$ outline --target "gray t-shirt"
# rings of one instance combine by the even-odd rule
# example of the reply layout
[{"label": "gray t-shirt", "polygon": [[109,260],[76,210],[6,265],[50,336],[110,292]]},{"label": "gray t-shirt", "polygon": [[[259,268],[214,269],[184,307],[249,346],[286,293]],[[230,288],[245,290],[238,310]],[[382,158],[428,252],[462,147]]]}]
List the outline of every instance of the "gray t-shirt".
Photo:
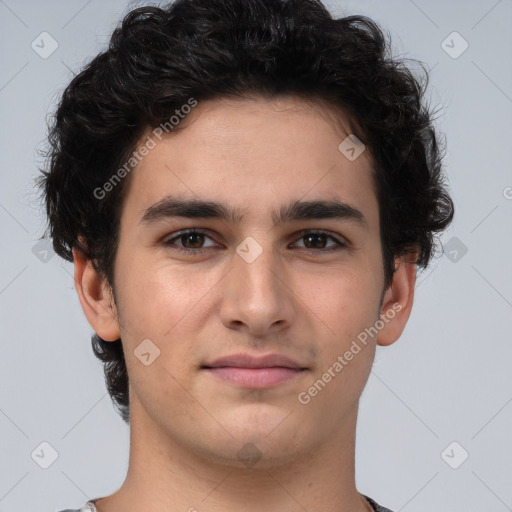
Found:
[{"label": "gray t-shirt", "polygon": [[[59,512],[98,512],[94,504],[94,503],[101,498],[97,498],[87,502],[82,508],[78,509],[67,509]],[[367,500],[370,504],[375,512],[392,512],[391,510],[382,506],[378,504],[372,499],[365,495],[363,495]]]}]

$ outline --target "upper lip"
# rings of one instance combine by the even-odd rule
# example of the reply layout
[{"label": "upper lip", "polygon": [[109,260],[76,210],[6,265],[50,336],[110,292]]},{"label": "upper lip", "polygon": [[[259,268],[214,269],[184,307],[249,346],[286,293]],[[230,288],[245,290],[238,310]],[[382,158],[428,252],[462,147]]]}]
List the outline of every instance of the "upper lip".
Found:
[{"label": "upper lip", "polygon": [[257,356],[241,353],[243,354],[233,354],[215,360],[204,365],[205,368],[226,367],[255,368],[282,367],[297,369],[306,369],[297,362],[286,356],[274,353],[261,356]]}]

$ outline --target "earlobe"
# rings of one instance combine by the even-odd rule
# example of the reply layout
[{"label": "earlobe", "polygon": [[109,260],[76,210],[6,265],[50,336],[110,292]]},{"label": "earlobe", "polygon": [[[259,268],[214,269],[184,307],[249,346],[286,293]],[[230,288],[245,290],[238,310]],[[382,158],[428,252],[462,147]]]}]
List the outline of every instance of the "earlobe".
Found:
[{"label": "earlobe", "polygon": [[120,338],[120,331],[117,316],[117,312],[110,287],[104,278],[102,278],[94,268],[91,261],[83,252],[74,247],[73,252],[75,267],[74,276],[75,286],[83,311],[89,323],[99,337],[107,341],[114,341]]},{"label": "earlobe", "polygon": [[417,265],[411,256],[416,257],[416,252],[396,259],[397,264],[390,287],[385,291],[380,317],[384,324],[383,328],[379,332],[377,339],[377,344],[383,346],[388,346],[398,340],[402,333],[409,318],[412,308]]}]

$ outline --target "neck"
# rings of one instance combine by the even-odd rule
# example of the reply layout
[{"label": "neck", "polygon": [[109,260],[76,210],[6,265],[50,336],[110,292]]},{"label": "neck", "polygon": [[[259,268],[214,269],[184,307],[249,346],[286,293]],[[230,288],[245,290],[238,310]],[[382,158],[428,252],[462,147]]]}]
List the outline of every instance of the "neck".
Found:
[{"label": "neck", "polygon": [[130,456],[128,474],[121,488],[115,493],[96,502],[97,512],[108,512],[144,510],[167,510],[192,512],[211,511],[233,512],[241,510],[248,512],[287,512],[306,511],[367,512],[373,509],[355,488],[354,464],[357,409],[348,414],[337,432],[336,438],[323,441],[297,453],[286,460],[278,459],[272,454],[261,454],[262,458],[250,467],[245,466],[238,460],[219,460],[211,455],[191,450],[178,443],[154,423],[139,404],[131,403]]}]

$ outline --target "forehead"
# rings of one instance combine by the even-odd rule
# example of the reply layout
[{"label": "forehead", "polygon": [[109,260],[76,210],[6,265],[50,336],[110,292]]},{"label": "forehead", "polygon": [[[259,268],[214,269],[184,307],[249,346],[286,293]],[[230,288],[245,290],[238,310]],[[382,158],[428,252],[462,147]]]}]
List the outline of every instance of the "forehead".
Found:
[{"label": "forehead", "polygon": [[341,199],[360,209],[371,210],[372,205],[376,207],[376,198],[371,157],[365,149],[356,159],[350,160],[339,147],[351,133],[351,120],[340,111],[325,103],[309,102],[293,97],[284,97],[271,100],[257,97],[249,99],[218,99],[199,103],[183,121],[179,131],[165,135],[159,140],[150,128],[141,139],[141,144],[151,138],[155,144],[134,169],[124,205],[125,215],[141,218],[146,209],[169,195],[183,195],[189,198],[214,200],[231,204],[247,211],[246,219],[253,215],[270,214],[270,204],[275,211],[284,203],[296,200]]}]

